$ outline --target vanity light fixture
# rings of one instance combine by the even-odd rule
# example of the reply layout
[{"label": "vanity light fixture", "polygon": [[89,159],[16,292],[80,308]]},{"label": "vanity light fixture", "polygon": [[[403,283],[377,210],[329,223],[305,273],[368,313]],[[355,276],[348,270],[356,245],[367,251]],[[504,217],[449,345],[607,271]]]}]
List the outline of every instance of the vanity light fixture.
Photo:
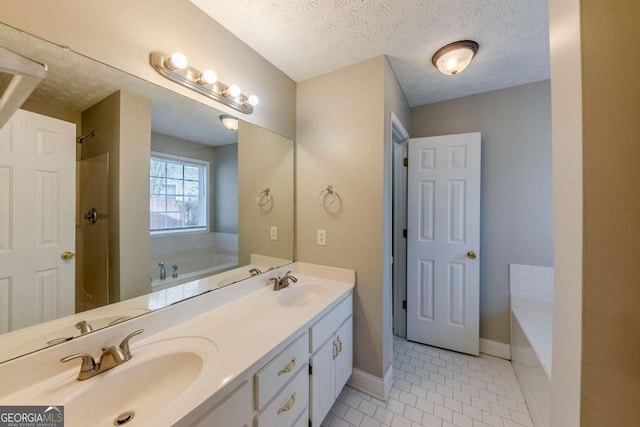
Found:
[{"label": "vanity light fixture", "polygon": [[455,75],[463,71],[470,63],[476,54],[479,48],[479,46],[477,42],[470,40],[463,40],[454,42],[443,47],[436,51],[432,58],[433,65],[442,73],[446,75]]},{"label": "vanity light fixture", "polygon": [[226,115],[220,115],[219,118],[225,127],[226,128],[231,131],[236,131],[238,128],[238,119],[230,115],[224,114]]},{"label": "vanity light fixture", "polygon": [[214,71],[209,69],[201,71],[189,65],[187,58],[183,53],[175,53],[171,55],[160,52],[151,52],[149,59],[150,65],[160,74],[164,77],[172,81],[221,103],[243,113],[251,114],[259,101],[258,97],[254,95],[247,96],[243,94],[240,88],[236,85],[232,85],[228,86],[218,80],[218,76]]}]

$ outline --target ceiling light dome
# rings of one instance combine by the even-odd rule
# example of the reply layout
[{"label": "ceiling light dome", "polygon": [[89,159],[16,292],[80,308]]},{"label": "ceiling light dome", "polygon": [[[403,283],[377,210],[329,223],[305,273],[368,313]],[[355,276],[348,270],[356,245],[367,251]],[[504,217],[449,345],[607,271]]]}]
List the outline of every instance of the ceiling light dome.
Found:
[{"label": "ceiling light dome", "polygon": [[223,115],[219,116],[219,118],[223,124],[228,130],[232,131],[236,131],[238,128],[238,119],[230,115],[224,114],[226,115]]},{"label": "ceiling light dome", "polygon": [[446,75],[456,75],[466,68],[477,53],[479,46],[477,42],[470,40],[465,40],[461,41],[456,41],[441,48],[433,55],[432,60],[433,65],[442,73]]}]

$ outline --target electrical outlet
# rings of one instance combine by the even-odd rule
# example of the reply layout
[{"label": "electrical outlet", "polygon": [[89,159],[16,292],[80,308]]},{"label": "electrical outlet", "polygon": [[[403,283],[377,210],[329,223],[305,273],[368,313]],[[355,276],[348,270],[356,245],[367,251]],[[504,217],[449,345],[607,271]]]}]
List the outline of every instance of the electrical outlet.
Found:
[{"label": "electrical outlet", "polygon": [[326,238],[326,230],[320,229],[318,229],[317,232],[317,245],[324,246],[326,246],[327,243]]},{"label": "electrical outlet", "polygon": [[270,236],[271,240],[278,240],[278,233],[277,226],[271,226],[270,231]]}]

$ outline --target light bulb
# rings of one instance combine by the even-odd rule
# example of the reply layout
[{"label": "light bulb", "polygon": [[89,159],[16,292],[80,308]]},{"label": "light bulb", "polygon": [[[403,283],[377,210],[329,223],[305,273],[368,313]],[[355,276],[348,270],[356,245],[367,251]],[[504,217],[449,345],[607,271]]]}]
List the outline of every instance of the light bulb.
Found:
[{"label": "light bulb", "polygon": [[455,58],[451,58],[446,61],[446,67],[450,70],[454,70],[458,64],[458,60]]},{"label": "light bulb", "polygon": [[206,70],[199,76],[198,81],[198,83],[202,85],[211,84],[215,83],[217,80],[217,75],[214,71],[210,70]]},{"label": "light bulb", "polygon": [[248,98],[247,103],[252,106],[257,106],[259,102],[259,98],[255,95],[250,95]]},{"label": "light bulb", "polygon": [[173,53],[168,61],[168,67],[172,69],[173,70],[186,68],[188,66],[188,62],[187,57],[183,54],[179,52],[175,52],[177,53]]},{"label": "light bulb", "polygon": [[227,88],[226,93],[231,97],[236,98],[241,95],[241,90],[237,85],[233,84],[234,85],[231,85]]}]

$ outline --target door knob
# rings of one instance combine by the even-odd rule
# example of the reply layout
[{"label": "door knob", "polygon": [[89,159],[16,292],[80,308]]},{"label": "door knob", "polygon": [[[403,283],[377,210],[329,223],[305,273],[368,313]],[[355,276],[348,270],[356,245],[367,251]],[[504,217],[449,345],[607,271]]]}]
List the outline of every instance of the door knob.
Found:
[{"label": "door knob", "polygon": [[476,255],[474,251],[470,251],[468,252],[467,252],[466,256],[468,257],[466,258],[472,259],[476,259],[477,256]]},{"label": "door knob", "polygon": [[65,251],[61,253],[60,257],[61,259],[66,261],[75,258],[75,253],[69,251]]}]

